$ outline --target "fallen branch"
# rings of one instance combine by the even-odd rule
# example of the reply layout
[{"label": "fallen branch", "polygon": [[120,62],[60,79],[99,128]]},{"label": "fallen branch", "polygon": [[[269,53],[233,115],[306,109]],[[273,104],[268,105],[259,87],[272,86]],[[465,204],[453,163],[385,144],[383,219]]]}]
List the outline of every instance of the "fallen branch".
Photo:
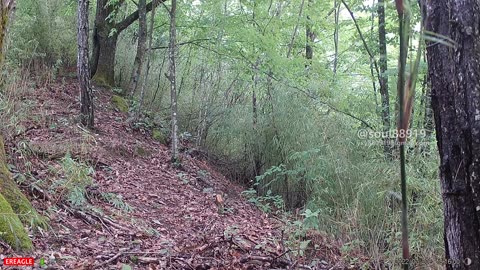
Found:
[{"label": "fallen branch", "polygon": [[240,259],[240,263],[247,263],[251,261],[255,261],[266,262],[270,263],[271,265],[277,267],[281,267],[286,268],[293,264],[289,261],[284,259],[268,257],[266,256],[253,255],[249,255]]},{"label": "fallen branch", "polygon": [[113,262],[124,254],[123,252],[120,252],[114,255],[114,256],[107,260],[102,263],[98,264],[99,265],[94,266],[94,269],[96,269],[111,263]]}]

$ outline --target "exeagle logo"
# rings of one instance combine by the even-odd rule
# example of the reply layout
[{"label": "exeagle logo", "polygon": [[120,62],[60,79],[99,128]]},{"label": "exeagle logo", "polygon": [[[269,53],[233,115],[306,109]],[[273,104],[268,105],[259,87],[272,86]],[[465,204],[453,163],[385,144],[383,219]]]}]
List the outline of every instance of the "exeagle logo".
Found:
[{"label": "exeagle logo", "polygon": [[28,258],[18,257],[16,258],[4,258],[3,261],[4,266],[34,266],[34,258]]}]

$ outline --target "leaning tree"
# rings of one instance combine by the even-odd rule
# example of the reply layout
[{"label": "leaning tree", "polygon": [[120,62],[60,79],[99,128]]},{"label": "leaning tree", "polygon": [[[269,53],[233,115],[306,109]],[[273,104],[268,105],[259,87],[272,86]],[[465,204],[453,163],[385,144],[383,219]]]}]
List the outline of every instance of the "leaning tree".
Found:
[{"label": "leaning tree", "polygon": [[440,157],[440,178],[444,211],[444,240],[446,247],[446,269],[480,269],[480,0],[422,0],[423,4],[426,8],[426,29],[432,37],[427,43],[427,53],[432,107],[434,114],[437,141]]}]

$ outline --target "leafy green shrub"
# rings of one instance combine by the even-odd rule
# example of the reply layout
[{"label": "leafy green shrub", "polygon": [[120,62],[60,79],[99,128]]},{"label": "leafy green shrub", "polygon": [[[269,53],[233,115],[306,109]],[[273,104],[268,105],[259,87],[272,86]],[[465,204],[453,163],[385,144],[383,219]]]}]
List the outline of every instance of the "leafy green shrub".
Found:
[{"label": "leafy green shrub", "polygon": [[31,67],[39,62],[43,63],[50,67],[60,64],[73,65],[76,60],[76,4],[74,1],[54,0],[44,0],[42,1],[32,0],[17,1],[17,7],[16,18],[10,28],[10,41],[12,44],[7,52],[7,61],[16,65],[26,67]]}]

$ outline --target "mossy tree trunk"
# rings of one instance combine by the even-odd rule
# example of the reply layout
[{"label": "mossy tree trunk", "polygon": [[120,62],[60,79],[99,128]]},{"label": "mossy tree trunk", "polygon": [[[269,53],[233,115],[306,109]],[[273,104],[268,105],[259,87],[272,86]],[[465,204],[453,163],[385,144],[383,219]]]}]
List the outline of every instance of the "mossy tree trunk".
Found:
[{"label": "mossy tree trunk", "polygon": [[[29,201],[22,193],[15,183],[7,167],[7,163],[3,138],[0,133],[0,238],[14,248],[22,250],[30,250],[33,246],[22,224],[44,224],[43,220],[34,209]],[[3,47],[9,18],[14,8],[14,0],[0,0],[0,71],[3,66],[3,57],[4,59]]]}]

